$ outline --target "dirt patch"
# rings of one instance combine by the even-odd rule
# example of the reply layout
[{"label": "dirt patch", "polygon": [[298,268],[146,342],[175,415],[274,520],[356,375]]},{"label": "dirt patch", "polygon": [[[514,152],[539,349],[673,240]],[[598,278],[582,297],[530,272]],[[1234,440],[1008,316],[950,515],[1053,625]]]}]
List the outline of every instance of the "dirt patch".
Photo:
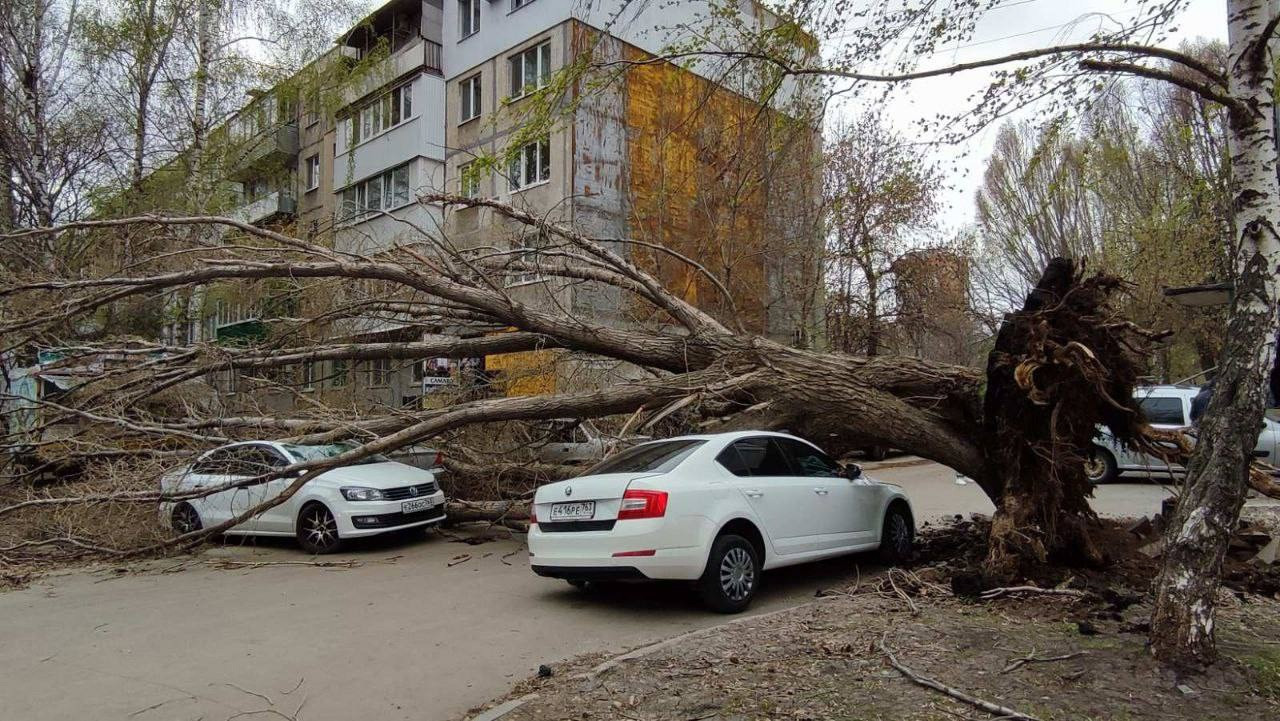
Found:
[{"label": "dirt patch", "polygon": [[986,712],[918,684],[890,664],[885,649],[914,674],[1040,720],[1154,721],[1167,718],[1244,719],[1280,717],[1280,601],[1229,587],[1220,596],[1217,629],[1222,661],[1206,675],[1178,678],[1159,668],[1146,650],[1151,585],[1160,563],[1135,551],[1144,541],[1126,530],[1126,524],[1100,523],[1094,536],[1112,557],[1106,568],[1047,568],[1026,582],[1060,594],[1007,593],[992,601],[981,598],[987,587],[953,590],[956,580],[974,572],[985,556],[986,521],[979,519],[923,529],[917,561],[910,570],[891,570],[848,587],[821,592],[827,596],[793,611],[747,620],[690,637],[594,675],[585,673],[600,659],[575,659],[518,685],[509,698],[537,694],[503,721],[542,719],[720,720],[773,719],[890,719],[929,720],[991,717]]},{"label": "dirt patch", "polygon": [[1076,599],[972,603],[949,597],[917,602],[918,614],[900,600],[871,592],[828,598],[786,614],[730,626],[666,648],[585,679],[572,679],[573,673],[589,665],[581,660],[554,669],[554,676],[527,680],[513,695],[538,694],[504,720],[553,719],[927,719],[984,718],[986,714],[938,692],[918,686],[888,664],[880,642],[909,670],[965,692],[1040,719],[1156,720],[1170,718],[1238,719],[1273,718],[1280,712],[1280,650],[1272,640],[1280,637],[1280,603],[1233,604],[1220,615],[1224,660],[1210,675],[1178,680],[1160,670],[1146,651],[1143,633],[1105,626],[1086,636],[1072,617],[1087,614]]}]

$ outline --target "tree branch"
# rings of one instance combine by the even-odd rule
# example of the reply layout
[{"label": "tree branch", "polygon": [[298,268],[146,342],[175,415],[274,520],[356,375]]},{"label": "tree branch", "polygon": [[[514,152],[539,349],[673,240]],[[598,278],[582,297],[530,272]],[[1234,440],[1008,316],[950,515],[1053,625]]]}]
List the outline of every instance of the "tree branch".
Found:
[{"label": "tree branch", "polygon": [[1098,72],[1127,74],[1171,83],[1191,91],[1207,99],[1218,103],[1234,111],[1244,107],[1240,102],[1206,84],[1159,69],[1126,63],[1084,59],[1079,63],[1082,68]]}]

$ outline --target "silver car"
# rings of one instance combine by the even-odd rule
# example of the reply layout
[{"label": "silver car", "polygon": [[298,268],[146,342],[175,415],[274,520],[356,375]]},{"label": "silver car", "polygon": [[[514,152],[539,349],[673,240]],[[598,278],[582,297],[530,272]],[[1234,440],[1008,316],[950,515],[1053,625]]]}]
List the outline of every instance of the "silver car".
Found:
[{"label": "silver car", "polygon": [[624,448],[648,440],[649,436],[631,435],[621,439],[607,436],[597,429],[588,419],[552,419],[537,425],[541,437],[537,445],[538,458],[543,463],[570,465],[588,465],[596,463],[618,448]]},{"label": "silver car", "polygon": [[[1114,481],[1122,474],[1133,473],[1170,478],[1183,474],[1185,470],[1182,466],[1169,463],[1146,454],[1127,449],[1104,428],[1100,428],[1086,461],[1086,474],[1092,483],[1106,483]],[[1158,385],[1136,388],[1134,395],[1152,427],[1159,429],[1189,429],[1192,425],[1190,417],[1191,403],[1199,389],[1193,386]],[[1268,416],[1253,452],[1260,460],[1275,463],[1280,445],[1280,424]]]}]

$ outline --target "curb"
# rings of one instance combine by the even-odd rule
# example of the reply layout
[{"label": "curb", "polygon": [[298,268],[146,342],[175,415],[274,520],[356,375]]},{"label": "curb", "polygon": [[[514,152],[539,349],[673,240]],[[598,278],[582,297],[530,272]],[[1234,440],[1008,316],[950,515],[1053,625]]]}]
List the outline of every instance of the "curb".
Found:
[{"label": "curb", "polygon": [[[687,640],[703,636],[730,627],[754,621],[765,619],[817,605],[830,598],[840,598],[840,596],[822,596],[814,600],[765,613],[737,618],[717,625],[691,631],[635,649],[607,660],[588,670],[568,677],[571,681],[589,680],[626,662],[643,658]],[[531,693],[503,703],[474,716],[468,717],[468,721],[497,721],[526,703],[539,697],[538,693]]]}]

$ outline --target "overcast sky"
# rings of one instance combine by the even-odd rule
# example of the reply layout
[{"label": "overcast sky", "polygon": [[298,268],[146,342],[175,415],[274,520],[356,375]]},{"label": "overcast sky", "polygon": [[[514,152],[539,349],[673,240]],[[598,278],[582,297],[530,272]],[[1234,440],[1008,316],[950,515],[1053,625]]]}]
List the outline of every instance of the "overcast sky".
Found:
[{"label": "overcast sky", "polygon": [[[935,67],[996,57],[1018,51],[1085,39],[1103,23],[1123,23],[1134,18],[1134,5],[1123,0],[1010,0],[1007,6],[991,10],[981,22],[974,37],[962,47],[923,62],[921,67]],[[887,113],[894,126],[904,133],[911,133],[916,119],[963,107],[967,97],[984,86],[990,75],[982,71],[971,72],[916,82],[887,105]],[[974,193],[994,141],[997,126],[992,126],[960,147],[931,147],[931,151],[946,164],[948,179],[953,187],[947,194],[943,222],[952,229],[972,221],[974,214]],[[1175,24],[1177,30],[1166,44],[1176,47],[1180,42],[1198,37],[1226,40],[1225,0],[1193,0]],[[855,100],[834,109],[831,118],[860,109]],[[1018,117],[1035,112],[1031,109]]]}]

